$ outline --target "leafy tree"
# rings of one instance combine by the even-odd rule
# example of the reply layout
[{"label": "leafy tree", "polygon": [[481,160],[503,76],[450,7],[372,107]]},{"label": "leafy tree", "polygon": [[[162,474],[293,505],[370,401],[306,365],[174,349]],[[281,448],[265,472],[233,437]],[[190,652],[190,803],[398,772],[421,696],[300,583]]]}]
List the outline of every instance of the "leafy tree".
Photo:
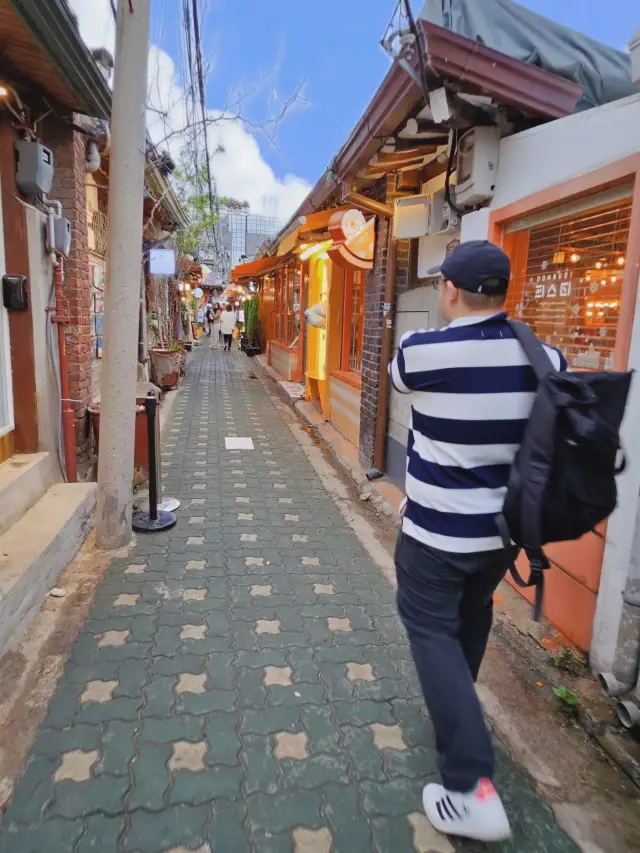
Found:
[{"label": "leafy tree", "polygon": [[217,211],[224,209],[239,211],[249,211],[249,204],[245,201],[241,201],[228,197],[216,197],[214,210],[211,209],[207,180],[207,172],[205,164],[195,164],[192,153],[185,148],[181,152],[179,164],[172,176],[176,193],[186,212],[189,222],[187,228],[178,235],[177,248],[182,254],[195,256],[202,247],[212,245],[214,241],[214,230],[219,218]]}]

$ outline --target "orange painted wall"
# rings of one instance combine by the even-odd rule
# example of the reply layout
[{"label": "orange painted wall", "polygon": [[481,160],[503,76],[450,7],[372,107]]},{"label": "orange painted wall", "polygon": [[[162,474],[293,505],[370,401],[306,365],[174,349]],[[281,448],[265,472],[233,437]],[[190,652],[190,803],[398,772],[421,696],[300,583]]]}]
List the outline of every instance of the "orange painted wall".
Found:
[{"label": "orange painted wall", "polygon": [[[624,182],[636,179],[622,295],[613,369],[622,370],[627,368],[633,318],[636,310],[638,281],[638,271],[640,267],[640,154],[638,154],[551,188],[492,212],[490,219],[489,238],[504,248],[511,258],[515,271],[526,262],[525,241],[517,239],[515,233],[503,233],[505,224],[515,219]],[[588,651],[590,647],[605,544],[604,538],[589,534],[574,542],[557,543],[544,549],[552,564],[545,576],[544,616],[573,643],[580,649]],[[522,576],[528,577],[528,561],[522,556],[517,564]],[[520,589],[509,579],[513,586],[529,601],[534,600],[531,591]],[[606,524],[598,531],[602,536],[606,535]]]}]

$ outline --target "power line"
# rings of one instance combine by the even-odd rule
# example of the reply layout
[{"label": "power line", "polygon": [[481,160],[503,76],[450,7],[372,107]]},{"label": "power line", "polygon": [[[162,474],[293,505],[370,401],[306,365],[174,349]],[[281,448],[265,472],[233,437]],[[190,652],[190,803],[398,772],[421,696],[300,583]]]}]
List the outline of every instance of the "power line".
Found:
[{"label": "power line", "polygon": [[205,99],[204,77],[203,68],[197,0],[192,0],[193,14],[193,24],[195,44],[196,63],[199,89],[201,114],[204,132],[204,142],[206,171],[210,210],[212,216],[215,215],[215,205],[211,174],[207,127]]}]

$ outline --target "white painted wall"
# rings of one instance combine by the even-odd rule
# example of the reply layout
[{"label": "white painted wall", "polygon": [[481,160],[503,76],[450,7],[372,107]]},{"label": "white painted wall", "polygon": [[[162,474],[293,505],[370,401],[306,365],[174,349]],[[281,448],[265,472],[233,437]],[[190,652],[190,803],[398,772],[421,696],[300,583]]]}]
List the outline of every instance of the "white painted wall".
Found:
[{"label": "white painted wall", "polygon": [[46,336],[47,326],[50,322],[46,309],[49,304],[53,276],[51,263],[45,252],[44,241],[45,216],[33,207],[26,207],[26,220],[29,263],[30,292],[33,326],[37,413],[38,425],[38,450],[49,451],[56,468],[57,479],[61,479],[58,460],[57,444],[58,440],[59,396],[57,384],[48,353]]},{"label": "white painted wall", "polygon": [[[438,309],[439,292],[436,286],[432,285],[410,290],[398,297],[395,317],[394,338],[394,357],[401,338],[406,332],[420,329],[436,328],[441,325]],[[410,412],[410,395],[402,395],[391,387],[390,394],[388,435],[406,447]]]},{"label": "white painted wall", "polygon": [[495,194],[490,207],[496,209],[555,185],[569,180],[636,153],[640,147],[640,95],[634,95],[605,105],[544,124],[502,140]]}]

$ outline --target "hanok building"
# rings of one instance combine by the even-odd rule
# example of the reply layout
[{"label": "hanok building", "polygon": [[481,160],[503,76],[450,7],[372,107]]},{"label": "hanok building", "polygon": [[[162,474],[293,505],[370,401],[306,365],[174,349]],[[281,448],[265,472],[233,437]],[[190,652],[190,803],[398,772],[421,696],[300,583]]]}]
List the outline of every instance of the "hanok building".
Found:
[{"label": "hanok building", "polygon": [[[261,294],[265,356],[285,380],[304,381],[306,396],[350,443],[365,469],[375,469],[403,489],[410,402],[388,388],[387,365],[402,335],[409,329],[439,327],[437,280],[428,274],[459,241],[490,238],[504,246],[514,266],[508,304],[509,312],[529,323],[542,338],[565,351],[571,369],[622,369],[640,364],[637,299],[640,264],[640,195],[638,139],[640,105],[637,37],[629,57],[510,3],[508,27],[502,2],[485,0],[481,14],[471,0],[429,1],[419,17],[416,32],[423,50],[424,74],[421,78],[417,42],[408,38],[354,130],[302,205],[263,258],[234,269],[234,279],[257,282]],[[640,448],[632,426],[640,414],[640,389],[634,388],[623,430],[631,464],[620,480],[620,506],[608,523],[604,540],[594,535],[550,548],[545,615],[602,669],[610,669],[629,629],[620,592],[633,574],[633,550],[640,485]],[[313,329],[304,319],[304,310],[317,306]],[[341,246],[348,258],[335,256]]]}]

